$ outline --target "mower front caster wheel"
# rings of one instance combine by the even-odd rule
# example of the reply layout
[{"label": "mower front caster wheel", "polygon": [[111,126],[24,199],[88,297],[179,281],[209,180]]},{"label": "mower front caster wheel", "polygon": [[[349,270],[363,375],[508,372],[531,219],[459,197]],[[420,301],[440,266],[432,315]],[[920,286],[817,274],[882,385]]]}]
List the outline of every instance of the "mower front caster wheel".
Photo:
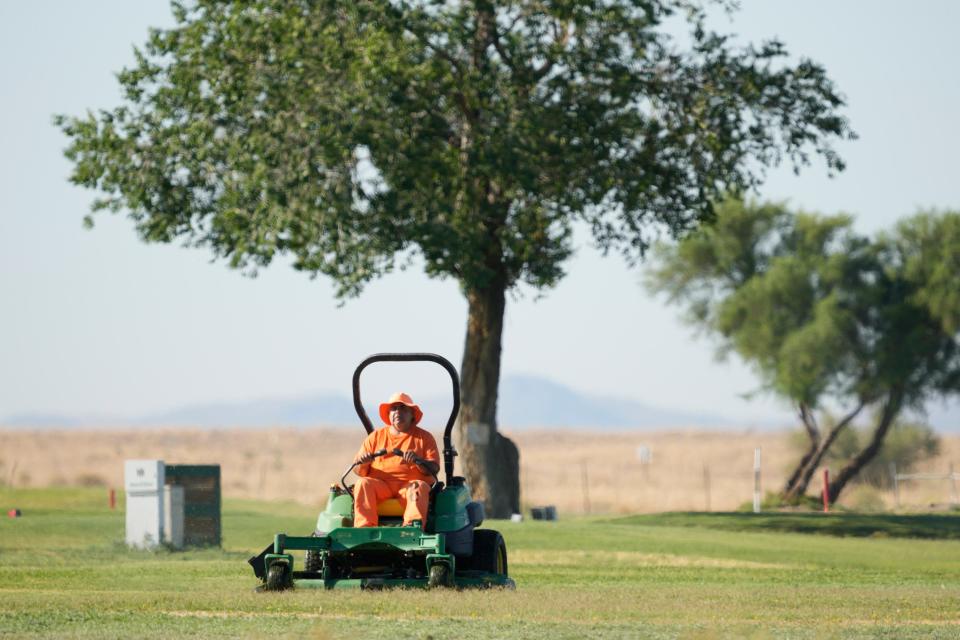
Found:
[{"label": "mower front caster wheel", "polygon": [[288,574],[286,565],[281,563],[274,563],[268,569],[264,586],[265,590],[270,591],[280,591],[289,588]]},{"label": "mower front caster wheel", "polygon": [[453,577],[448,566],[443,564],[436,564],[430,567],[428,575],[428,588],[441,588],[453,586]]}]

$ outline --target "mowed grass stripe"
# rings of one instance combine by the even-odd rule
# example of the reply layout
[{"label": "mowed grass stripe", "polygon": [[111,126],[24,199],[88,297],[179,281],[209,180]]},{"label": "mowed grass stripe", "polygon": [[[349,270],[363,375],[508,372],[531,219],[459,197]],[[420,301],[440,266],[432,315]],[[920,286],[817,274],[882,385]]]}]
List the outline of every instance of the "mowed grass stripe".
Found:
[{"label": "mowed grass stripe", "polygon": [[912,619],[950,621],[956,616],[957,590],[891,586],[856,591],[847,586],[824,587],[811,585],[772,590],[753,584],[731,584],[719,589],[713,584],[670,585],[666,584],[599,584],[588,590],[571,587],[534,587],[515,592],[428,593],[419,591],[380,593],[328,593],[309,591],[279,594],[236,593],[226,585],[220,590],[209,590],[199,585],[184,584],[181,593],[122,590],[80,593],[76,590],[5,590],[1,610],[12,613],[29,610],[60,611],[231,611],[239,614],[320,613],[363,615],[373,612],[383,617],[399,620],[412,614],[425,618],[476,618],[511,619],[520,611],[526,620],[606,621],[625,620],[666,623],[680,618],[721,624],[738,618],[780,624],[817,620],[836,624],[849,619],[867,619],[889,623]]}]

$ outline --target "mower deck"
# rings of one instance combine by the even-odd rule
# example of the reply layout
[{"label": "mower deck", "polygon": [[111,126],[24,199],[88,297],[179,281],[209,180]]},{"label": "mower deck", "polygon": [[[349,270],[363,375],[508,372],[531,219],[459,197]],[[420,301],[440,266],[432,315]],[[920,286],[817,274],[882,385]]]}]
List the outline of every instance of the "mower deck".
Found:
[{"label": "mower deck", "polygon": [[[464,568],[456,569],[456,556],[444,552],[444,535],[424,533],[419,527],[401,526],[399,527],[339,528],[320,536],[289,536],[282,534],[276,534],[272,550],[268,548],[262,555],[263,570],[275,565],[282,567],[284,575],[282,581],[263,585],[257,590],[272,590],[292,588],[329,589],[368,589],[448,587],[461,589],[501,587],[515,588],[514,580],[504,575]],[[294,556],[289,552],[298,550],[321,552],[329,565],[319,571],[294,571]],[[409,558],[413,564],[424,563],[429,573],[431,566],[438,565],[445,570],[442,583],[437,583],[428,576],[390,562],[379,564],[381,558]],[[341,576],[335,568],[341,558],[351,560],[350,578]],[[365,566],[356,564],[357,556],[365,557],[371,564]]]},{"label": "mower deck", "polygon": [[[303,588],[312,589],[341,589],[345,590],[358,589],[370,590],[399,588],[422,589],[430,587],[427,578],[417,578],[403,579],[374,577],[357,579],[329,579],[325,580],[316,573],[294,572],[293,577],[293,587],[299,589]],[[482,572],[471,571],[455,577],[451,586],[456,589],[516,588],[514,582],[510,577],[487,574]]]}]

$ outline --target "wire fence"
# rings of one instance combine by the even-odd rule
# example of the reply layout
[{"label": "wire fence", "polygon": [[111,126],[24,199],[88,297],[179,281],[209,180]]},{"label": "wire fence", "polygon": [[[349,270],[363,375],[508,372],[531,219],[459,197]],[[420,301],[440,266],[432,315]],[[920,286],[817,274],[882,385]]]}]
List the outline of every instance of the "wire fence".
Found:
[{"label": "wire fence", "polygon": [[958,495],[958,481],[960,481],[960,473],[955,472],[953,464],[949,464],[949,471],[945,473],[898,473],[896,463],[890,463],[890,475],[895,497],[896,508],[902,508],[901,485],[904,481],[915,482],[944,482],[949,488],[949,503],[951,507],[960,506],[960,495]]},{"label": "wire fence", "polygon": [[[526,514],[531,507],[554,505],[561,517],[572,514],[622,514],[673,511],[727,511],[752,508],[758,499],[781,490],[798,457],[786,433],[682,431],[593,433],[544,430],[509,433],[521,451],[521,506]],[[224,495],[229,498],[293,500],[313,506],[323,505],[329,488],[355,454],[360,438],[354,429],[281,429],[189,430],[101,430],[32,432],[0,430],[0,486],[9,489],[51,486],[84,486],[121,487],[124,459],[157,458],[184,464],[220,463]],[[840,500],[854,510],[938,510],[960,507],[960,435],[944,435],[941,454],[910,471],[891,468],[889,489],[850,484]],[[823,485],[819,472],[807,488],[810,495],[818,495]]]}]

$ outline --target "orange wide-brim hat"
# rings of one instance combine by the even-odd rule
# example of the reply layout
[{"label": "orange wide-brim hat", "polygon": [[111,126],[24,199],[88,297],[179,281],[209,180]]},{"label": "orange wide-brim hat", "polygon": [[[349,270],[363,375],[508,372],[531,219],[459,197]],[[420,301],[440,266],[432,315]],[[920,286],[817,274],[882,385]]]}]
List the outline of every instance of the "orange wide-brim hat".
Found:
[{"label": "orange wide-brim hat", "polygon": [[390,425],[389,413],[390,407],[394,404],[400,403],[409,407],[414,411],[413,424],[417,425],[421,420],[423,413],[417,404],[416,405],[408,394],[402,392],[398,392],[393,394],[387,402],[383,403],[379,406],[379,410],[380,416],[384,423]]}]

